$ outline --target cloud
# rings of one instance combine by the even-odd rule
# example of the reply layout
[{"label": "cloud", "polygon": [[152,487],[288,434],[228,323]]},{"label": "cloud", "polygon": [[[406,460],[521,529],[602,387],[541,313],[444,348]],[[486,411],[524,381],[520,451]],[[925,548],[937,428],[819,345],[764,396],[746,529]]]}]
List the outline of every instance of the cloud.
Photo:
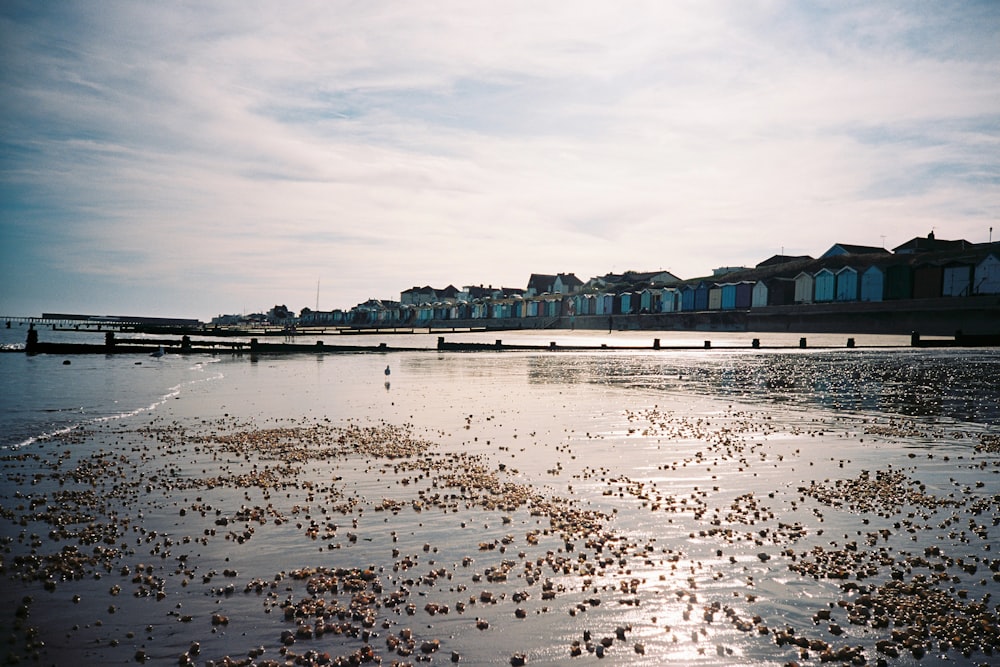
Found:
[{"label": "cloud", "polygon": [[[19,258],[42,263],[63,280],[96,285],[118,301],[101,310],[206,317],[226,309],[314,305],[316,279],[330,292],[325,308],[348,307],[371,296],[391,298],[413,284],[524,284],[531,272],[576,271],[582,278],[612,270],[668,268],[684,278],[707,274],[714,266],[757,262],[777,251],[818,255],[834,242],[895,245],[937,226],[939,236],[982,241],[1000,203],[1000,173],[995,158],[1000,132],[1000,11],[991,3],[945,5],[755,2],[668,3],[434,2],[419,5],[335,2],[136,5],[132,3],[5,4],[0,10],[2,136],[0,234],[11,243],[1,276],[16,296],[0,296],[0,310],[53,310],[65,286],[26,282]],[[119,281],[133,290],[108,290]]]}]

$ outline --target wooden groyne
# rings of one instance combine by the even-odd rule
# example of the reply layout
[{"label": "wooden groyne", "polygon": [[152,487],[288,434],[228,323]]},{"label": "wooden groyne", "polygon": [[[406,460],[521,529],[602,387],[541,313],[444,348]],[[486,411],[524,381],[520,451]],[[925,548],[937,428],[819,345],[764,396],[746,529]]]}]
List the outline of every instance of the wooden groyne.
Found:
[{"label": "wooden groyne", "polygon": [[[492,343],[470,342],[447,342],[444,336],[439,336],[435,347],[395,347],[382,343],[375,345],[331,345],[320,339],[311,344],[291,342],[263,342],[253,337],[250,342],[221,340],[192,340],[187,334],[179,339],[120,339],[111,331],[106,332],[104,344],[86,343],[40,342],[37,329],[29,329],[25,350],[28,355],[123,354],[139,354],[152,355],[159,351],[182,354],[210,354],[229,353],[235,355],[249,354],[253,357],[265,355],[348,353],[431,352],[513,352],[520,351],[549,352],[624,351],[641,351],[740,350],[839,349],[856,347],[855,338],[847,338],[844,346],[809,346],[806,337],[799,338],[798,345],[762,346],[759,338],[752,339],[749,345],[728,345],[713,348],[711,340],[706,340],[700,345],[662,345],[659,338],[653,339],[651,345],[563,345],[553,341],[546,344],[506,344],[499,338]],[[1000,347],[1000,335],[966,335],[956,331],[954,338],[925,339],[917,332],[912,332],[910,346],[864,346],[868,349],[958,347]]]}]

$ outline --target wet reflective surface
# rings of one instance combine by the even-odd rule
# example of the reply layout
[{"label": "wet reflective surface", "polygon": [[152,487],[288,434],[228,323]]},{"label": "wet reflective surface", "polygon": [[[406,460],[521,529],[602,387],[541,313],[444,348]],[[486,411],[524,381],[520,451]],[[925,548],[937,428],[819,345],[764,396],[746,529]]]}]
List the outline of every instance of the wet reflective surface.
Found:
[{"label": "wet reflective surface", "polygon": [[[125,662],[219,664],[224,659],[322,664],[338,659],[474,664],[590,664],[601,656],[625,664],[770,664],[835,662],[987,664],[995,659],[999,556],[996,552],[1000,462],[997,426],[1000,353],[988,350],[731,350],[685,352],[338,355],[196,361],[168,354],[156,370],[104,357],[72,361],[0,357],[0,365],[35,386],[56,386],[97,416],[47,439],[51,425],[13,423],[49,408],[26,400],[4,418],[18,432],[3,461],[3,627],[12,656],[48,664]],[[123,407],[117,411],[92,394],[103,387]],[[65,382],[67,369],[91,378],[84,384]],[[920,619],[920,611],[934,610],[934,623]]]}]

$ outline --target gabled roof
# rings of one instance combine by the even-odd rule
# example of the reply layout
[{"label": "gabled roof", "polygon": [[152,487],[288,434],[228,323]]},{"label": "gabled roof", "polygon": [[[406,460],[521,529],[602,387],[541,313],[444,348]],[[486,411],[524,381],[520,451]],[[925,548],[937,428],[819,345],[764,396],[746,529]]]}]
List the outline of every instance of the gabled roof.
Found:
[{"label": "gabled roof", "polygon": [[755,268],[760,268],[779,265],[802,260],[810,260],[813,258],[807,255],[801,256],[794,256],[782,255],[775,255],[757,264]]},{"label": "gabled roof", "polygon": [[934,252],[950,250],[960,250],[974,245],[964,240],[944,240],[935,238],[932,231],[927,237],[916,237],[892,250],[897,254],[914,254],[926,252]]},{"label": "gabled roof", "polygon": [[527,289],[531,290],[534,289],[537,294],[551,291],[552,286],[557,276],[549,274],[542,274],[532,273],[529,278]]},{"label": "gabled roof", "polygon": [[563,284],[569,287],[578,287],[583,285],[583,281],[582,281],[573,273],[558,273],[556,277],[560,279]]},{"label": "gabled roof", "polygon": [[884,248],[878,247],[836,243],[819,258],[823,259],[844,254],[889,254],[889,251]]}]

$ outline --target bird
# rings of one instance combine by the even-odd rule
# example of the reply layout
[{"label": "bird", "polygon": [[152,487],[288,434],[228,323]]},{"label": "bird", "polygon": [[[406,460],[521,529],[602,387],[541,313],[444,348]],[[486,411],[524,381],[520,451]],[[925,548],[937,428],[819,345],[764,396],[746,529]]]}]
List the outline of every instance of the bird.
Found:
[{"label": "bird", "polygon": [[390,369],[389,365],[387,365],[384,371],[384,375],[389,376],[391,372]]},{"label": "bird", "polygon": [[150,354],[150,356],[158,358],[164,356],[165,352],[164,353],[164,349],[161,344],[161,346],[159,346],[157,350]]}]

